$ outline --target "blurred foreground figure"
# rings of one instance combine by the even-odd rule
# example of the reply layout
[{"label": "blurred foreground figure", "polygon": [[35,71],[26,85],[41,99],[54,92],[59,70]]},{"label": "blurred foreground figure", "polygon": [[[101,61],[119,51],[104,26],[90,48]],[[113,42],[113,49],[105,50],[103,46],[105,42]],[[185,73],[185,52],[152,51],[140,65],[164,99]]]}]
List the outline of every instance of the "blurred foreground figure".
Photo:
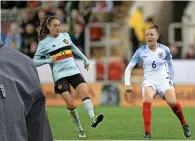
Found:
[{"label": "blurred foreground figure", "polygon": [[11,48],[4,47],[2,42],[0,39],[0,100],[0,117],[1,121],[0,132],[0,141],[53,141],[50,126],[49,124],[45,107],[45,98],[43,94],[38,74],[36,69],[33,63],[30,58],[19,52]]}]

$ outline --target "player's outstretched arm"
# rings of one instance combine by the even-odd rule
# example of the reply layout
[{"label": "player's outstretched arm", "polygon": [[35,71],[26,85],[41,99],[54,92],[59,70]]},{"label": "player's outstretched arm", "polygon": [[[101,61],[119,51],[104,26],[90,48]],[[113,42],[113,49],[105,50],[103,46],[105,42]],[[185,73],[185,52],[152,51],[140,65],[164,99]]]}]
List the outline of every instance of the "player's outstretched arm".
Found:
[{"label": "player's outstretched arm", "polygon": [[131,73],[136,64],[138,63],[140,58],[140,54],[142,50],[142,48],[139,48],[135,53],[132,58],[125,70],[125,77],[124,75],[125,79],[125,84],[127,94],[128,93],[132,93],[133,92],[133,88],[132,88],[130,80],[131,80]]},{"label": "player's outstretched arm", "polygon": [[72,43],[72,51],[77,54],[77,55],[83,59],[85,64],[89,64],[89,62],[87,58],[76,46]]}]

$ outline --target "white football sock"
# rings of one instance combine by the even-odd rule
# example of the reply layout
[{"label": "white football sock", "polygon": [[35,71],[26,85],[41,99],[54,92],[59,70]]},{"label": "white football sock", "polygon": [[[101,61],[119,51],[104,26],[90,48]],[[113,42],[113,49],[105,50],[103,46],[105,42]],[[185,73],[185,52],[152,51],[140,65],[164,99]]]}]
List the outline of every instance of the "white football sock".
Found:
[{"label": "white football sock", "polygon": [[72,110],[68,109],[67,110],[68,113],[74,124],[77,126],[78,130],[83,130],[82,126],[80,122],[80,121],[77,110],[76,108]]},{"label": "white football sock", "polygon": [[90,99],[86,99],[84,100],[83,101],[83,105],[85,110],[90,118],[91,119],[93,119],[95,117],[93,104],[92,103]]}]

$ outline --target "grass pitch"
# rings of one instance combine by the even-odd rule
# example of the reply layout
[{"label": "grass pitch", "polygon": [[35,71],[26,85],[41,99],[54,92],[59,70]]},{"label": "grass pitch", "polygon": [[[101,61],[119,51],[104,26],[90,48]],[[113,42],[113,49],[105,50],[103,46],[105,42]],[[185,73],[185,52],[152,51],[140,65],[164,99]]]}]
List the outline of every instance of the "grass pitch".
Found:
[{"label": "grass pitch", "polygon": [[[89,118],[87,114],[82,107],[77,107],[78,113],[79,113],[81,122],[87,134],[87,138],[78,138],[78,134],[75,126],[70,119],[65,107],[48,107],[48,111],[49,119],[52,130],[53,136],[55,140],[143,140],[144,132],[142,117],[142,107],[117,107],[111,106],[106,107],[95,107],[96,113],[104,113],[104,118],[103,122],[98,125],[97,128],[93,128],[90,126],[90,122]],[[170,108],[168,107],[152,107],[152,115],[151,132],[153,140],[195,140],[195,107],[187,107],[183,108],[184,114],[189,125],[192,131],[192,135],[190,138],[186,138],[183,134],[183,130],[182,129],[179,121]]]}]

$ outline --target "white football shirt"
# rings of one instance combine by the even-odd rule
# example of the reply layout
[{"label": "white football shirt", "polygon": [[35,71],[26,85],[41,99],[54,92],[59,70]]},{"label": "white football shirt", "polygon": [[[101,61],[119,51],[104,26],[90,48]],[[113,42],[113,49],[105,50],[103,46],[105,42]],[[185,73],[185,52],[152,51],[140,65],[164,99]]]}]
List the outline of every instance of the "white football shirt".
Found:
[{"label": "white football shirt", "polygon": [[174,70],[173,72],[172,60],[172,56],[168,47],[162,44],[158,44],[157,50],[153,51],[148,48],[148,45],[145,45],[139,48],[135,53],[127,67],[125,71],[125,85],[130,85],[130,77],[131,71],[137,63],[138,63],[140,59],[142,62],[144,73],[144,80],[152,80],[157,81],[161,79],[166,79],[168,76],[173,82]]}]

